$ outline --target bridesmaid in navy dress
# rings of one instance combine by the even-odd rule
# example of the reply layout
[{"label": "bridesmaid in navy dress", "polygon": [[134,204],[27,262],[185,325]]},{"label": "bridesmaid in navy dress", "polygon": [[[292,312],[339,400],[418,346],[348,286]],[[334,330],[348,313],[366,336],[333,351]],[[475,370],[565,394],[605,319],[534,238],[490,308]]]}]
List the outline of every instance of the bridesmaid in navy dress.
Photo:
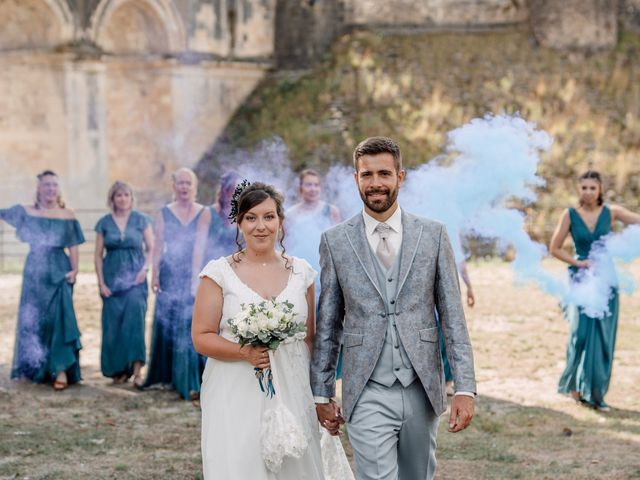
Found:
[{"label": "bridesmaid in navy dress", "polygon": [[192,292],[194,296],[199,284],[198,274],[205,265],[211,260],[230,255],[237,250],[235,225],[231,224],[229,217],[231,209],[231,202],[235,189],[241,178],[236,172],[231,171],[224,174],[221,178],[216,202],[204,211],[198,220],[196,241],[194,250],[192,270],[193,275],[192,282]]},{"label": "bridesmaid in navy dress", "polygon": [[198,219],[205,209],[201,204],[195,202],[197,187],[197,179],[193,171],[187,168],[181,168],[172,175],[174,196],[174,201],[162,208],[155,218],[155,242],[153,255],[152,287],[156,295],[150,362],[145,387],[157,384],[171,384],[184,399],[198,400],[204,361],[194,350],[191,338],[191,320],[194,300],[191,290],[192,273],[191,268]]},{"label": "bridesmaid in navy dress", "polygon": [[[565,313],[570,325],[570,334],[567,346],[566,367],[560,379],[558,389],[560,393],[570,394],[575,400],[604,412],[611,410],[604,399],[609,386],[612,371],[619,310],[617,289],[611,289],[609,304],[609,313],[602,318],[596,318],[586,315],[579,307],[570,305],[565,308]],[[612,224],[617,221],[627,224],[640,224],[640,216],[618,205],[604,205],[601,178],[597,171],[588,171],[579,177],[579,208],[568,208],[563,214],[552,237],[550,244],[551,254],[569,265],[569,274],[573,279],[583,269],[589,267],[589,255],[592,245],[611,231]],[[562,246],[569,233],[574,241],[576,257],[563,250]]]},{"label": "bridesmaid in navy dress", "polygon": [[133,191],[129,185],[123,182],[117,181],[110,188],[107,199],[111,212],[100,219],[96,226],[95,257],[95,267],[99,285],[100,294],[103,300],[101,366],[103,375],[112,378],[115,384],[126,382],[132,374],[134,386],[139,389],[142,385],[141,368],[146,362],[146,351],[144,334],[148,292],[147,283],[147,273],[151,262],[150,253],[153,248],[153,233],[149,218],[140,212],[133,210],[134,200]]},{"label": "bridesmaid in navy dress", "polygon": [[23,270],[23,281],[16,330],[16,337],[11,378],[26,378],[38,383],[52,382],[54,390],[63,390],[70,384],[80,381],[81,377],[79,360],[80,336],[72,300],[72,287],[76,280],[78,269],[78,245],[84,242],[82,230],[72,211],[66,207],[61,198],[58,177],[53,171],[47,170],[37,176],[38,184],[35,204],[26,206],[19,205],[6,209],[0,209],[0,218],[15,227],[18,238],[31,246]]}]

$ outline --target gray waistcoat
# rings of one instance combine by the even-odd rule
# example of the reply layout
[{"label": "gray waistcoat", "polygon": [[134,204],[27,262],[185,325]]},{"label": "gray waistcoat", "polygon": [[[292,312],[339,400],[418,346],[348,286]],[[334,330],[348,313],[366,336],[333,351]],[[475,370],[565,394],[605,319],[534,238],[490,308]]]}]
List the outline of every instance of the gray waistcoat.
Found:
[{"label": "gray waistcoat", "polygon": [[409,386],[417,377],[397,332],[395,320],[396,303],[395,301],[399,278],[399,268],[402,251],[401,247],[391,268],[387,271],[380,262],[374,252],[370,251],[372,256],[379,288],[383,294],[388,322],[384,345],[370,379],[390,388],[398,379],[404,387]]}]

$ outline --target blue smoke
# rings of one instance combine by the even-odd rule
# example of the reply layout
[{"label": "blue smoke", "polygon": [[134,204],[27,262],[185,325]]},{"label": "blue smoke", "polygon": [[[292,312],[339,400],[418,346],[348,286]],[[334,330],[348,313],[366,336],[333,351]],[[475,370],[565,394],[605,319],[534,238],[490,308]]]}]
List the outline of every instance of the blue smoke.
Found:
[{"label": "blue smoke", "polygon": [[[457,261],[465,259],[461,239],[469,235],[495,240],[499,248],[513,247],[516,256],[511,264],[518,282],[534,282],[545,292],[556,297],[564,304],[576,304],[591,316],[600,317],[607,313],[611,289],[619,286],[628,293],[634,291],[635,283],[629,273],[615,268],[615,262],[626,263],[640,256],[640,227],[629,227],[622,233],[609,235],[592,252],[590,268],[583,271],[578,281],[568,282],[567,278],[548,271],[542,265],[542,261],[548,254],[546,246],[532,240],[526,230],[524,214],[512,205],[525,205],[536,200],[535,189],[544,185],[545,181],[536,174],[541,155],[551,147],[553,141],[550,135],[519,116],[489,115],[474,120],[448,133],[445,154],[407,172],[399,197],[402,207],[413,213],[440,221],[446,225]],[[297,183],[289,162],[286,148],[280,139],[273,143],[264,143],[252,154],[243,153],[234,158],[234,167],[248,178],[273,183],[284,192],[292,205],[297,197]],[[353,175],[353,167],[334,165],[329,169],[324,182],[324,198],[339,208],[346,220],[363,209]],[[305,222],[303,231],[288,232],[287,252],[309,260],[314,268],[319,269],[317,252],[320,236],[327,226],[320,222]]]}]

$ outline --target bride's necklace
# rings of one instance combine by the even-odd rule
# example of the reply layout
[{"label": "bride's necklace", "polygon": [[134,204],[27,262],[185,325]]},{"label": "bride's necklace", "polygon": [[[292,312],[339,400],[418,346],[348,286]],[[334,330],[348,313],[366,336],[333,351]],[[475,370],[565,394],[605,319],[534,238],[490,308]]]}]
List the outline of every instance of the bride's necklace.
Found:
[{"label": "bride's necklace", "polygon": [[244,256],[246,261],[250,264],[259,265],[263,267],[267,267],[269,263],[273,263],[273,260],[269,260],[263,261],[259,260],[255,261],[256,260],[249,260],[251,259],[247,256],[246,252],[244,252]]}]

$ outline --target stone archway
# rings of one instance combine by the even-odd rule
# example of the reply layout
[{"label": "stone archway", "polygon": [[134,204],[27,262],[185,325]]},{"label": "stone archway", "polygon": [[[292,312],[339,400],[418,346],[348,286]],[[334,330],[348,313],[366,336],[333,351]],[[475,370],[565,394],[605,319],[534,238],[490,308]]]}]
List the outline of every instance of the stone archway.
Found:
[{"label": "stone archway", "polygon": [[89,37],[106,51],[119,55],[135,55],[173,53],[185,50],[186,42],[183,23],[171,0],[103,0],[96,9],[91,19],[89,30]]},{"label": "stone archway", "polygon": [[3,26],[0,30],[0,51],[52,49],[58,45],[72,40],[73,34],[73,17],[65,0],[0,0],[0,16],[3,22]]}]

